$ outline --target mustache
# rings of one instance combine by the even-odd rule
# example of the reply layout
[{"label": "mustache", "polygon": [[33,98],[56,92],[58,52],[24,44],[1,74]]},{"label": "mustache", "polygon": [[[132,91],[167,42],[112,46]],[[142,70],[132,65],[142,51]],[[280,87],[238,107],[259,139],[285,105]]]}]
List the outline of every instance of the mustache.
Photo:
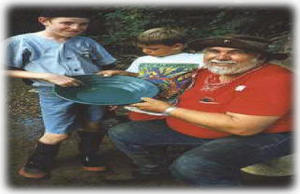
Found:
[{"label": "mustache", "polygon": [[227,64],[236,64],[236,62],[231,60],[221,60],[213,59],[207,62],[211,63],[209,64],[213,63],[222,64],[226,63]]}]

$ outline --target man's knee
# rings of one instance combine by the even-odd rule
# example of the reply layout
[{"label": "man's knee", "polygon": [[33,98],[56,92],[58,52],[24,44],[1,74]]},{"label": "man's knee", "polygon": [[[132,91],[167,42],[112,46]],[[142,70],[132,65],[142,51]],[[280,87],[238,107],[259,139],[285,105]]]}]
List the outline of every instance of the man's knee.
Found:
[{"label": "man's knee", "polygon": [[128,127],[128,123],[124,123],[117,125],[113,127],[108,130],[108,136],[113,140],[118,139],[118,140],[130,138],[130,128]]},{"label": "man's knee", "polygon": [[189,154],[183,154],[183,155],[176,159],[170,167],[170,170],[173,175],[179,179],[192,183],[199,182],[197,181],[201,179],[204,177],[209,177],[213,175],[218,173],[218,171],[223,168],[220,164],[197,155]]},{"label": "man's knee", "polygon": [[196,158],[191,155],[187,155],[183,154],[183,155],[176,159],[172,164],[170,168],[171,171],[174,171],[182,175],[191,174],[197,168],[198,171],[200,167],[195,163],[197,163],[199,162],[199,158]]},{"label": "man's knee", "polygon": [[139,126],[140,126],[140,123],[136,122],[126,122],[128,123],[123,123],[115,126],[108,130],[108,135],[112,141],[117,141],[127,143],[139,144],[143,144],[144,143],[143,141],[145,133],[143,131]]}]

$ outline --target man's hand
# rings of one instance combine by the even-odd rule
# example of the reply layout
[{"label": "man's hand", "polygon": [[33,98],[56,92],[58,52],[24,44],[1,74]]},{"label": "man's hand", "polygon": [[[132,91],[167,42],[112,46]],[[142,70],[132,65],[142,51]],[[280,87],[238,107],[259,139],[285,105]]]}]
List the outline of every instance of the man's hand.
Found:
[{"label": "man's hand", "polygon": [[130,106],[139,108],[139,109],[147,111],[156,112],[164,112],[167,108],[171,106],[171,105],[163,101],[157,100],[152,98],[144,97],[145,98],[141,98],[144,102],[133,104],[130,105]]},{"label": "man's hand", "polygon": [[48,82],[52,83],[56,85],[58,85],[62,87],[77,87],[81,85],[83,85],[83,83],[81,81],[74,78],[69,77],[61,75],[51,74],[46,74],[48,75],[44,77],[44,80]]}]

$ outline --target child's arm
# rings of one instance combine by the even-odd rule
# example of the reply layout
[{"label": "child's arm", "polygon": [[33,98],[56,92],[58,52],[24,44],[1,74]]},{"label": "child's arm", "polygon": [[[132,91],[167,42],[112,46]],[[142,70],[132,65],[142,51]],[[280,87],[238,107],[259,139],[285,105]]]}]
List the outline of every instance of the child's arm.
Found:
[{"label": "child's arm", "polygon": [[49,73],[39,73],[26,71],[20,70],[7,70],[6,73],[6,75],[11,76],[9,77],[28,79],[33,79],[40,80],[55,84],[63,87],[78,86],[82,84],[82,82],[76,79],[69,77],[66,76]]},{"label": "child's arm", "polygon": [[119,75],[130,76],[137,77],[138,75],[138,73],[132,73],[127,71],[117,70],[103,70],[105,71],[101,71],[97,73],[97,75],[101,75],[106,77],[110,77],[115,75]]}]

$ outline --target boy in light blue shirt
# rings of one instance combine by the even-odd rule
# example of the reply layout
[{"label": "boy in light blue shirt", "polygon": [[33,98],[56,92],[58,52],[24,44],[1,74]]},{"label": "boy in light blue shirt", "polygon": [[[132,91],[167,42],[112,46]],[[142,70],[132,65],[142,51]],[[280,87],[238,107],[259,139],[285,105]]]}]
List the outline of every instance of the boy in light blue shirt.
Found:
[{"label": "boy in light blue shirt", "polygon": [[24,166],[19,170],[19,174],[28,178],[43,178],[49,175],[50,170],[58,151],[60,143],[68,138],[71,132],[77,129],[80,138],[79,149],[81,153],[81,159],[84,169],[91,171],[104,171],[105,169],[103,162],[96,153],[98,149],[105,132],[100,123],[104,113],[104,108],[100,106],[85,105],[76,103],[59,98],[53,92],[53,86],[58,85],[64,87],[76,87],[82,84],[80,81],[70,76],[90,74],[94,74],[113,64],[115,60],[99,43],[87,37],[78,36],[87,29],[90,20],[89,10],[81,10],[80,9],[49,9],[45,11],[38,17],[38,21],[46,27],[43,31],[19,35],[12,37],[7,40],[7,51],[8,75],[17,78],[29,79],[39,92],[41,110],[45,128],[45,133],[38,141],[33,153],[28,159]]}]

